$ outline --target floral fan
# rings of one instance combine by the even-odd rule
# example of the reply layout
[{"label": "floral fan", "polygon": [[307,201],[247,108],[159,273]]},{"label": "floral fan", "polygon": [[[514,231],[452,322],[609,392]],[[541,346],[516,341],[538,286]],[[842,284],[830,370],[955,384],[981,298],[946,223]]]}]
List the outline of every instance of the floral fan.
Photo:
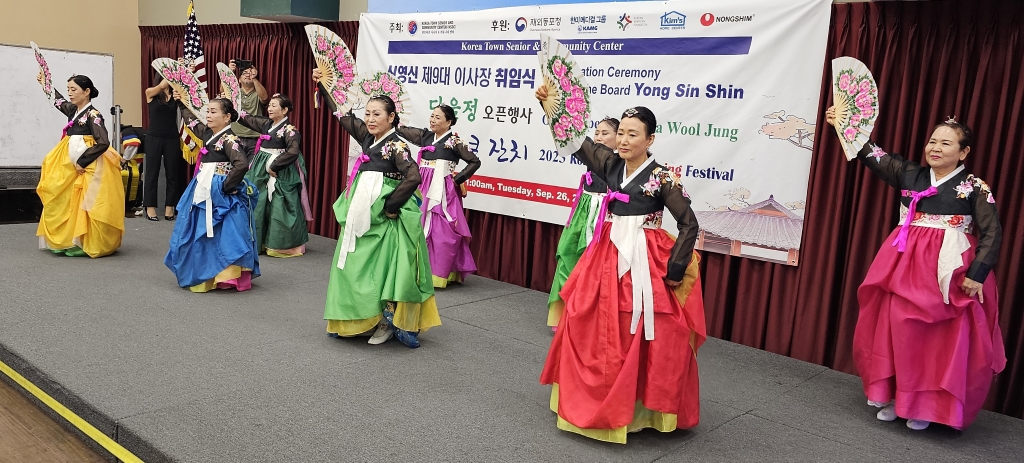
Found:
[{"label": "floral fan", "polygon": [[403,114],[408,102],[407,94],[402,84],[398,78],[384,71],[379,71],[374,74],[361,79],[352,89],[350,97],[353,104],[358,101],[367,102],[371,98],[385,95],[391,98],[394,102],[396,106],[396,113],[401,116]]},{"label": "floral fan", "polygon": [[39,65],[40,71],[43,75],[43,91],[52,102],[55,97],[52,81],[52,77],[48,65],[36,43],[32,40],[30,44],[34,52],[37,63]]},{"label": "floral fan", "polygon": [[590,99],[587,85],[582,75],[573,72],[579,68],[570,51],[558,41],[541,33],[541,45],[538,56],[548,96],[541,104],[548,118],[551,132],[560,155],[569,156],[579,150],[586,136],[587,122],[590,117]]},{"label": "floral fan", "polygon": [[215,65],[220,79],[222,92],[225,97],[232,102],[233,106],[241,113],[241,90],[239,82],[236,76],[226,64],[219,62]]},{"label": "floral fan", "polygon": [[153,61],[152,65],[170,85],[174,89],[182,95],[181,101],[188,110],[201,120],[205,120],[205,107],[210,103],[206,92],[201,86],[200,82],[188,68],[173,59],[167,58],[158,58]]},{"label": "floral fan", "polygon": [[864,63],[852,57],[842,57],[832,60],[833,78],[833,96],[836,115],[835,128],[843,145],[847,159],[852,160],[868,141],[878,115],[878,89],[875,81]]},{"label": "floral fan", "polygon": [[349,99],[350,88],[356,77],[355,59],[345,43],[335,33],[324,27],[317,25],[306,25],[305,30],[318,67],[322,75],[320,81],[341,112],[346,112],[351,109],[352,103]]}]

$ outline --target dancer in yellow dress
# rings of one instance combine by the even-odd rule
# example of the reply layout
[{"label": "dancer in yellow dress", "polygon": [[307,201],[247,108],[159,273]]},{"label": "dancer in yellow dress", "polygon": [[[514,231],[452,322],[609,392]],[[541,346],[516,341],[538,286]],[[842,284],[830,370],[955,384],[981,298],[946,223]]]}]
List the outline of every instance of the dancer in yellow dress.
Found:
[{"label": "dancer in yellow dress", "polygon": [[[58,144],[43,160],[37,192],[44,207],[37,231],[41,249],[49,249],[56,255],[101,257],[111,254],[120,247],[124,229],[125,194],[121,176],[120,155],[111,147],[102,114],[92,106],[91,100],[98,96],[98,91],[88,76],[76,75],[67,80],[67,99],[54,88],[52,97],[55,107],[67,116],[69,121]],[[41,72],[37,79],[43,83]]]}]

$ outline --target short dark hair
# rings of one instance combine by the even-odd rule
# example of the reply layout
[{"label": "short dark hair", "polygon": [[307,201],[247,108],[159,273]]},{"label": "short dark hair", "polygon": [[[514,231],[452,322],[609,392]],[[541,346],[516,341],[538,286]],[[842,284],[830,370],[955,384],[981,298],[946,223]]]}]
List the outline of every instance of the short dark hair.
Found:
[{"label": "short dark hair", "polygon": [[441,110],[445,117],[446,121],[451,122],[451,126],[455,125],[457,121],[457,117],[454,108],[447,104],[441,103],[436,107]]},{"label": "short dark hair", "polygon": [[239,117],[239,114],[235,108],[230,100],[223,98],[216,98],[209,101],[212,103],[217,103],[222,111],[223,112],[230,115],[231,122],[237,121]]},{"label": "short dark hair", "polygon": [[92,81],[89,77],[82,75],[74,75],[68,79],[68,82],[74,81],[83,91],[88,91],[90,99],[98,97],[99,93],[98,88],[97,90]]},{"label": "short dark hair", "polygon": [[290,114],[293,110],[293,104],[289,97],[285,95],[279,93],[272,96],[271,99],[272,100],[276,99],[282,109],[287,109]]},{"label": "short dark hair", "polygon": [[400,118],[398,114],[397,114],[395,102],[387,95],[379,95],[370,99],[369,101],[379,101],[383,103],[386,111],[388,115],[394,114],[394,119],[392,123],[392,127],[397,127],[399,124]]},{"label": "short dark hair", "polygon": [[952,129],[957,132],[958,132],[960,149],[963,150],[973,146],[973,131],[965,124],[958,122],[953,119],[950,119],[937,125],[933,128],[933,132],[941,127],[947,127]]},{"label": "short dark hair", "polygon": [[645,136],[649,136],[653,134],[657,126],[656,117],[651,110],[643,106],[637,106],[623,111],[622,118],[623,119],[630,117],[639,119],[645,126],[646,130]]}]

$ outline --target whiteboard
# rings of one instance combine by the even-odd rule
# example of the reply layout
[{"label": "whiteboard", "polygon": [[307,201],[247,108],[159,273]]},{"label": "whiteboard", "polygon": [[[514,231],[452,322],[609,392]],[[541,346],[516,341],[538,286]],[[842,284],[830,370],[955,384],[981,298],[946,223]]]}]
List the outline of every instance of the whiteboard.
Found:
[{"label": "whiteboard", "polygon": [[[67,122],[67,117],[51,105],[36,79],[39,69],[30,46],[0,44],[0,101],[9,116],[0,121],[0,167],[39,167],[43,159],[61,138],[61,131]],[[110,114],[113,95],[113,55],[45,48],[45,37],[43,41],[37,41],[51,71],[54,88],[66,96],[66,80],[74,74],[87,75],[99,91],[99,96],[92,102],[94,107],[102,113],[108,130],[113,140],[113,118]]]}]

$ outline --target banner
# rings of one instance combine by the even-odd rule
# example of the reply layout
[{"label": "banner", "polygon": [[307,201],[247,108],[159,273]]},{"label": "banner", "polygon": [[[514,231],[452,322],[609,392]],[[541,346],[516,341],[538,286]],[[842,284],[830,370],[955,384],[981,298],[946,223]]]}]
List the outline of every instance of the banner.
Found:
[{"label": "banner", "polygon": [[[619,117],[626,108],[645,105],[657,115],[658,126],[651,154],[680,175],[701,226],[698,249],[797,265],[830,12],[831,0],[691,0],[683,1],[551,5],[462,12],[400,14],[364,14],[360,21],[357,66],[361,73],[386,69],[403,81],[408,98],[403,123],[426,128],[431,110],[440,103],[450,104],[459,115],[455,130],[484,163],[468,185],[466,208],[554,223],[565,223],[584,167],[575,159],[557,155],[543,112],[532,94],[541,81],[537,58],[540,32],[550,35],[570,47],[590,88],[593,105],[591,127],[606,116]],[[676,224],[666,213],[665,228],[673,233]]]}]

